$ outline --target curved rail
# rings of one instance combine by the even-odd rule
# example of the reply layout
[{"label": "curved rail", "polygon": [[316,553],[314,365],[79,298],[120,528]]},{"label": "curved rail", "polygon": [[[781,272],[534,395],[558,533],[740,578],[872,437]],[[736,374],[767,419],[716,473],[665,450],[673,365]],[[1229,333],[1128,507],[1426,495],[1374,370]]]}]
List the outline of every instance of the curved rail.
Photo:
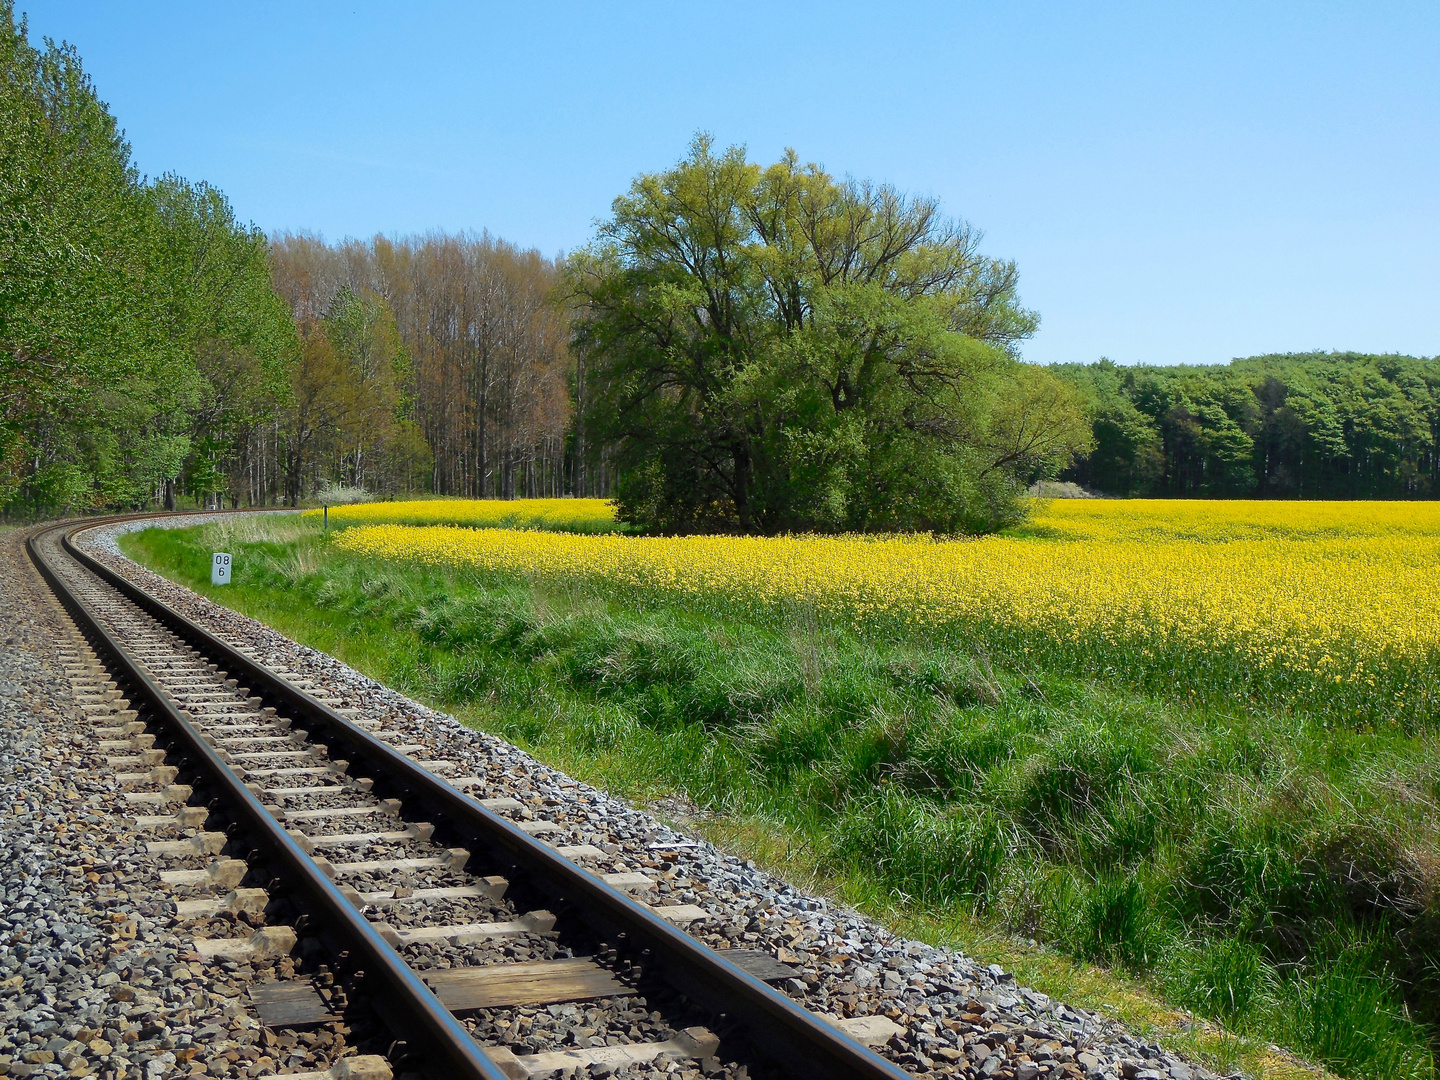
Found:
[{"label": "curved rail", "polygon": [[[203,738],[176,703],[120,641],[115,638],[64,583],[41,553],[36,535],[26,542],[32,560],[88,639],[143,698],[151,713],[171,731],[191,761],[224,795],[263,847],[292,874],[302,893],[335,931],[354,949],[369,980],[378,976],[386,1002],[398,1008],[397,1025],[439,1074],[477,1080],[506,1080],[504,1073],[491,1063],[474,1039],[315,863]],[[108,570],[73,546],[71,535],[92,525],[69,529],[61,543],[67,552],[92,570]]]},{"label": "curved rail", "polygon": [[[517,870],[527,883],[603,936],[625,939],[627,949],[648,953],[653,972],[742,1031],[753,1048],[793,1076],[850,1080],[901,1080],[909,1074],[772,988],[430,772],[310,694],[269,670],[81,550],[73,541],[78,533],[119,519],[63,527],[63,552],[183,640],[310,731],[310,735],[342,754],[352,767],[401,800],[407,812],[418,812],[491,867]],[[48,564],[31,536],[29,554],[79,625],[131,680],[201,768],[227,793],[278,859],[292,870],[316,905],[362,956],[368,977],[378,977],[400,1009],[399,1021],[440,1074],[496,1080],[504,1075],[406,963],[344,896],[182,715],[178,705],[66,587]]]}]

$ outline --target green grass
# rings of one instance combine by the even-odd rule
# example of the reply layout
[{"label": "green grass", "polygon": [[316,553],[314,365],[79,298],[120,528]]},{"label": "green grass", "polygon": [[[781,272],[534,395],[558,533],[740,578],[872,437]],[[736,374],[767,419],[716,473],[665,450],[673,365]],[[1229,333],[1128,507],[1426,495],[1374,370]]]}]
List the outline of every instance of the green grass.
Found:
[{"label": "green grass", "polygon": [[[276,519],[129,535],[121,545],[142,562],[591,781],[638,800],[678,792],[719,816],[711,832],[906,929],[1006,961],[1041,989],[1119,1014],[1220,1065],[1278,1077],[1295,1067],[1267,1050],[1273,1041],[1348,1077],[1434,1077],[1433,1025],[1440,1013],[1440,927],[1435,896],[1440,767],[1432,739],[1391,728],[1358,731],[1247,707],[1191,706],[1124,685],[1040,669],[1021,671],[939,642],[868,639],[798,609],[784,625],[663,604],[625,604],[599,591],[360,561],[328,546],[311,521]],[[235,553],[235,585],[218,591],[206,583],[210,551]],[[1188,1026],[1176,1006],[1214,1020],[1222,1029]]]}]

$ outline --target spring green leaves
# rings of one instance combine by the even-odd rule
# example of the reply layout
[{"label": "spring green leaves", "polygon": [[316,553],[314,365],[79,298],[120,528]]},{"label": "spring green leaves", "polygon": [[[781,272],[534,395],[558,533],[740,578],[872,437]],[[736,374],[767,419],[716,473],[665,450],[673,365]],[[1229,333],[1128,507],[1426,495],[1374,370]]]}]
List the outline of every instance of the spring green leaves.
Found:
[{"label": "spring green leaves", "polygon": [[934,200],[905,197],[891,188],[839,180],[790,154],[767,169],[748,161],[739,147],[720,153],[702,136],[669,172],[638,177],[590,248],[571,259],[568,294],[577,314],[575,343],[594,395],[584,423],[614,447],[620,519],[657,532],[928,529],[944,532],[989,532],[1019,517],[1018,491],[1036,477],[1053,473],[1090,441],[1073,390],[1015,358],[1016,346],[1038,323],[1017,301],[1015,265],[979,254],[977,231],[942,217]]}]

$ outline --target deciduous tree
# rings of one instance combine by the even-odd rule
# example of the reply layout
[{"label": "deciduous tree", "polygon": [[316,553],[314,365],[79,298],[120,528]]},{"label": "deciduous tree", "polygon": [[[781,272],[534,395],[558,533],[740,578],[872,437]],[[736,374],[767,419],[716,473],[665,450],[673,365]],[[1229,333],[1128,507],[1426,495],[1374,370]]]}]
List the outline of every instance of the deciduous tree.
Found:
[{"label": "deciduous tree", "polygon": [[596,242],[571,260],[567,288],[578,315],[575,340],[594,397],[584,423],[614,447],[620,513],[632,522],[661,531],[927,528],[942,531],[986,531],[1020,514],[1019,494],[1030,480],[1062,466],[1088,439],[1072,389],[1015,357],[1018,343],[1035,329],[1037,319],[1017,302],[1015,266],[979,254],[977,231],[943,216],[934,200],[905,197],[890,187],[838,181],[816,165],[802,166],[793,153],[764,170],[737,148],[718,153],[708,138],[699,137],[685,160],[665,173],[641,176],[615,205]]}]

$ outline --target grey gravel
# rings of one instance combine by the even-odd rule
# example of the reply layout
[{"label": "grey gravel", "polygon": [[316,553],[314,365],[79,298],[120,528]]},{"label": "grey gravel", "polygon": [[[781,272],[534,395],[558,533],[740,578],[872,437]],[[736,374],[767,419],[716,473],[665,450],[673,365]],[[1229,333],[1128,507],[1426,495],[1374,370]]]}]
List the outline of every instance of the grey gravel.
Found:
[{"label": "grey gravel", "polygon": [[[197,936],[242,936],[251,926],[229,919],[183,924],[175,917],[172,899],[186,895],[165,885],[144,845],[154,834],[138,832],[106,754],[96,750],[94,728],[113,721],[86,716],[57,652],[82,642],[23,552],[24,531],[0,531],[0,810],[0,1076],[157,1078],[184,1075],[233,1077],[322,1068],[353,1050],[336,1031],[322,1030],[298,1038],[267,1033],[250,1012],[246,990],[251,981],[292,975],[291,960],[257,964],[204,964],[192,945]],[[177,859],[162,868],[197,864]]]}]

